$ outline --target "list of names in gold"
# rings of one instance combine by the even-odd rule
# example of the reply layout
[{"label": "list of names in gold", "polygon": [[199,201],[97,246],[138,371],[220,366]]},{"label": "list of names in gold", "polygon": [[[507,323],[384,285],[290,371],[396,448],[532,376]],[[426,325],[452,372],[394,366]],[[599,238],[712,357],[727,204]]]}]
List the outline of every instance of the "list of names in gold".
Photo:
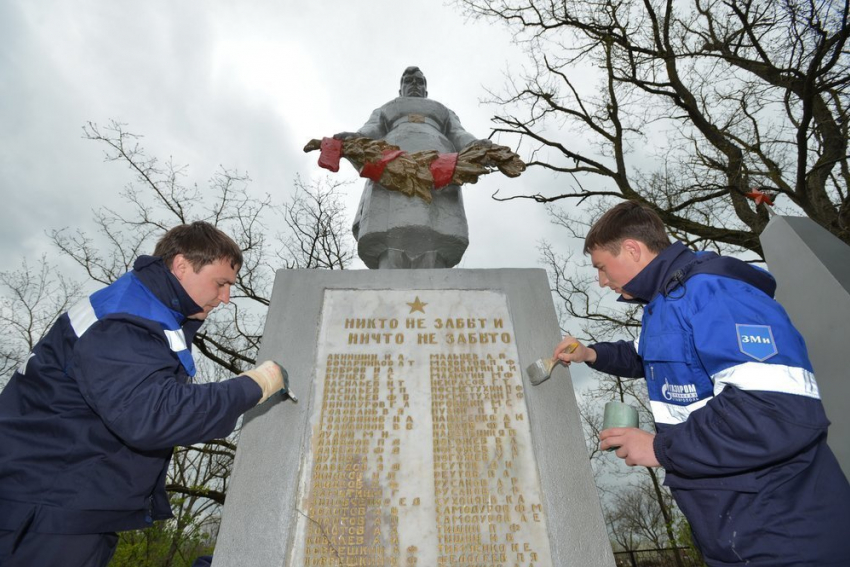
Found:
[{"label": "list of names in gold", "polygon": [[505,296],[497,292],[473,290],[328,290],[324,298],[310,420],[312,434],[301,470],[296,534],[290,565],[317,566],[422,567],[477,566],[543,567],[552,565],[546,523],[513,330]]}]

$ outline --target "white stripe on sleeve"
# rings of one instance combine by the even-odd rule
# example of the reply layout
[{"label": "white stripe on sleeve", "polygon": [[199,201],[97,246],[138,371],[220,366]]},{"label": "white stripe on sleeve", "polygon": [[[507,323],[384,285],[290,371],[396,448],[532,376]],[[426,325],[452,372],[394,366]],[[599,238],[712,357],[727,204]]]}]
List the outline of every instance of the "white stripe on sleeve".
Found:
[{"label": "white stripe on sleeve", "polygon": [[26,370],[28,363],[35,355],[35,353],[30,353],[29,355],[19,367],[17,370],[21,375],[26,375]]},{"label": "white stripe on sleeve", "polygon": [[90,326],[97,321],[97,317],[89,299],[88,298],[79,302],[68,311],[68,314],[72,327],[78,338],[82,336]]},{"label": "white stripe on sleeve", "polygon": [[721,371],[712,376],[714,383],[714,394],[718,395],[728,384],[746,391],[764,391],[797,395],[813,398],[820,399],[819,390],[813,373],[803,368],[783,365],[754,362],[747,362]]},{"label": "white stripe on sleeve", "polygon": [[171,330],[165,329],[164,331],[172,351],[177,352],[188,349],[182,330]]}]

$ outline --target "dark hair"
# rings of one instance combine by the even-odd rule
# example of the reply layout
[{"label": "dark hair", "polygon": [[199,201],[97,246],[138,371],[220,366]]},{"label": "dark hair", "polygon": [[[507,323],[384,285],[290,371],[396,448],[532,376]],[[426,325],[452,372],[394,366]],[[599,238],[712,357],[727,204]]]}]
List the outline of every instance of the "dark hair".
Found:
[{"label": "dark hair", "polygon": [[418,66],[408,66],[403,72],[400,79],[400,86],[403,86],[403,82],[405,77],[412,74],[418,73],[422,74],[425,85],[427,89],[427,78],[425,78],[424,74]]},{"label": "dark hair", "polygon": [[608,211],[592,226],[585,239],[583,252],[587,254],[598,248],[606,249],[613,254],[618,253],[623,240],[630,238],[644,243],[651,252],[659,253],[671,244],[663,222],[656,212],[634,201],[624,201]]},{"label": "dark hair", "polygon": [[243,263],[243,256],[240,248],[229,236],[212,225],[202,221],[197,221],[190,224],[176,226],[168,231],[157,243],[153,255],[161,257],[166,266],[170,269],[174,259],[178,254],[182,254],[191,264],[196,272],[206,265],[222,260],[229,260],[231,267],[240,268]]}]

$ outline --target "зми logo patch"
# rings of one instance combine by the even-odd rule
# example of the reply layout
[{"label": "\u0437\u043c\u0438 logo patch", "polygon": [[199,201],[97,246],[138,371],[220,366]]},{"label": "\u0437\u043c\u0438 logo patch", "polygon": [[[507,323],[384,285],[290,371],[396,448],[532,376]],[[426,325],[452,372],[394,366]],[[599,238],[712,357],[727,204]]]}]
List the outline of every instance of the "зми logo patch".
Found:
[{"label": "\u0437\u043c\u0438 logo patch", "polygon": [[773,336],[771,327],[766,325],[754,325],[736,324],[736,331],[740,351],[745,354],[758,361],[763,361],[779,353]]}]

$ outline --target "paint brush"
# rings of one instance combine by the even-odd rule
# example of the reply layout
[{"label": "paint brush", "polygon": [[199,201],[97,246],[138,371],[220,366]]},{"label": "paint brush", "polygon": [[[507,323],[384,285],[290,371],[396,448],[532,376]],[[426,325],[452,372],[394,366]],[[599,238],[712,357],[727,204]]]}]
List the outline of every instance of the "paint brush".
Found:
[{"label": "paint brush", "polygon": [[289,377],[288,373],[284,367],[280,363],[275,362],[282,374],[283,378],[284,388],[280,392],[282,397],[289,397],[293,402],[298,403],[298,399],[295,394],[291,391],[289,383]]},{"label": "paint brush", "polygon": [[[525,369],[532,385],[536,386],[550,378],[553,368],[560,361],[556,358],[543,358],[536,361]],[[564,352],[570,354],[576,350],[578,342],[569,345]]]}]

